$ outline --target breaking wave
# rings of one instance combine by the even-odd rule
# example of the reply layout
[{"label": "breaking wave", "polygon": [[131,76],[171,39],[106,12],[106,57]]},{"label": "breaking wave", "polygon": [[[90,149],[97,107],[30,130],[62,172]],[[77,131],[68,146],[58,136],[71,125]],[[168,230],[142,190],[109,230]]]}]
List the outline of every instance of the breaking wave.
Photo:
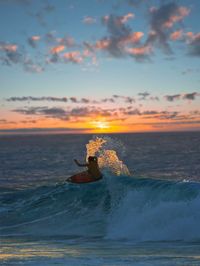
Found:
[{"label": "breaking wave", "polygon": [[200,202],[200,184],[192,182],[177,182],[139,178],[122,175],[118,176],[107,173],[101,181],[95,183],[78,185],[75,184],[63,183],[33,188],[27,188],[23,190],[2,189],[0,199],[0,232],[2,236],[13,235],[45,236],[72,237],[100,237],[108,239],[126,239],[136,241],[159,241],[178,240],[191,241],[200,239],[200,214],[199,210]]}]

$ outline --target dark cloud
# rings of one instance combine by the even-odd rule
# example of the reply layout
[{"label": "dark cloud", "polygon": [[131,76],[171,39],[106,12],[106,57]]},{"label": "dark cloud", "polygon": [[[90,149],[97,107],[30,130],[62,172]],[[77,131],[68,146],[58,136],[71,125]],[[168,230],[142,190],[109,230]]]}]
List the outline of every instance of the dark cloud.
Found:
[{"label": "dark cloud", "polygon": [[175,94],[177,95],[167,95],[163,97],[168,101],[173,102],[175,100],[179,100],[181,96],[180,94]]},{"label": "dark cloud", "polygon": [[200,96],[200,93],[194,92],[192,93],[179,94],[173,95],[167,95],[163,97],[168,101],[173,102],[175,100],[180,100],[178,99],[187,100],[195,100],[197,96]]},{"label": "dark cloud", "polygon": [[138,96],[142,97],[139,99],[141,100],[146,100],[149,95],[150,97],[150,93],[146,92],[141,92],[143,93],[138,93]]},{"label": "dark cloud", "polygon": [[164,52],[168,53],[168,54],[172,53],[172,51],[168,41],[170,37],[170,33],[172,32],[174,24],[178,22],[182,22],[183,18],[188,15],[190,11],[188,8],[182,6],[178,6],[175,2],[171,2],[162,5],[158,8],[152,7],[150,10],[150,24],[151,30],[149,34],[149,36],[147,40],[147,44],[153,45],[154,44],[164,50]]},{"label": "dark cloud", "polygon": [[195,100],[197,96],[200,96],[200,93],[194,92],[192,93],[188,93],[183,95],[183,99],[191,100]]},{"label": "dark cloud", "polygon": [[124,56],[124,53],[123,48],[120,44],[121,40],[124,38],[125,38],[130,35],[131,31],[130,27],[121,22],[121,18],[123,17],[111,15],[110,16],[104,17],[102,19],[102,23],[106,26],[109,33],[110,33],[110,38],[106,37],[100,41],[107,43],[107,45],[106,49],[109,53],[115,57],[119,57]]},{"label": "dark cloud", "polygon": [[69,119],[68,114],[64,109],[55,107],[50,108],[46,107],[25,107],[27,108],[22,108],[14,109],[13,111],[21,114],[28,115],[41,115],[49,118],[53,118],[62,120],[66,120],[65,121]]},{"label": "dark cloud", "polygon": [[141,115],[141,111],[140,113],[139,109],[132,109],[134,110],[124,111],[123,114],[126,115],[130,116],[135,115]]},{"label": "dark cloud", "polygon": [[19,49],[17,45],[12,43],[0,42],[0,51],[2,55],[1,55],[0,59],[1,63],[8,65],[17,64],[23,62],[23,56],[19,51]]},{"label": "dark cloud", "polygon": [[[6,101],[13,102],[18,102],[16,101],[22,102],[41,101],[58,102],[63,102],[65,103],[69,101],[73,103],[90,104],[97,104],[101,101],[91,100],[87,98],[81,98],[80,100],[75,97],[60,97],[46,96],[38,97],[28,96],[24,96],[22,97],[11,97],[6,99]],[[109,100],[111,103],[111,99],[113,102],[114,100],[110,98]]]},{"label": "dark cloud", "polygon": [[153,101],[159,101],[160,100],[158,96],[151,96],[149,99]]},{"label": "dark cloud", "polygon": [[70,97],[71,102],[75,103],[79,102],[78,101],[76,97]]},{"label": "dark cloud", "polygon": [[13,121],[9,121],[6,119],[0,119],[0,124],[4,125],[11,124],[15,124],[17,123]]},{"label": "dark cloud", "polygon": [[103,103],[107,103],[108,102],[114,103],[116,101],[112,98],[105,98],[101,100]]},{"label": "dark cloud", "polygon": [[11,102],[22,101],[22,102],[25,101],[45,101],[60,102],[67,102],[68,100],[68,98],[64,97],[51,97],[53,96],[45,97],[47,96],[43,97],[38,97],[29,96],[25,97],[11,97],[6,99],[6,100]]},{"label": "dark cloud", "polygon": [[63,120],[68,120],[81,117],[94,117],[99,116],[108,117],[112,117],[117,114],[115,109],[105,109],[98,107],[98,108],[94,106],[86,107],[67,108],[66,110],[62,108],[54,107],[50,108],[46,106],[41,106],[43,107],[31,107],[17,108],[11,111],[16,112],[21,114],[31,116],[29,115],[43,116],[47,118],[51,118]]},{"label": "dark cloud", "polygon": [[134,18],[134,13],[128,13],[123,16],[117,16],[112,14],[103,17],[102,20],[103,25],[107,28],[108,34],[109,35],[97,41],[95,45],[91,45],[85,42],[85,47],[91,51],[98,50],[106,52],[112,56],[118,58],[127,56],[135,58],[138,61],[143,61],[150,58],[148,57],[152,52],[151,47],[147,44],[141,44],[141,39],[145,33],[141,32],[133,32],[127,24],[128,20]]},{"label": "dark cloud", "polygon": [[31,124],[29,123],[33,124],[37,123],[37,120],[23,120],[19,122],[25,124]]},{"label": "dark cloud", "polygon": [[198,56],[196,57],[200,56],[200,33],[199,33],[195,35],[194,35],[191,40],[189,44],[189,55],[194,56]]},{"label": "dark cloud", "polygon": [[79,128],[67,127],[65,128],[29,128],[11,129],[0,129],[0,133],[3,134],[32,134],[53,133],[82,133],[82,132],[91,130],[91,128]]},{"label": "dark cloud", "polygon": [[44,71],[44,66],[42,66],[42,64],[38,62],[34,62],[32,59],[31,60],[24,50],[19,47],[15,44],[0,42],[0,62],[5,65],[10,66],[18,64],[22,66],[25,71],[33,73],[40,73]]},{"label": "dark cloud", "polygon": [[136,102],[134,97],[127,96],[117,95],[113,95],[113,98],[116,99],[120,99],[124,100],[125,103],[127,103],[131,104]]}]

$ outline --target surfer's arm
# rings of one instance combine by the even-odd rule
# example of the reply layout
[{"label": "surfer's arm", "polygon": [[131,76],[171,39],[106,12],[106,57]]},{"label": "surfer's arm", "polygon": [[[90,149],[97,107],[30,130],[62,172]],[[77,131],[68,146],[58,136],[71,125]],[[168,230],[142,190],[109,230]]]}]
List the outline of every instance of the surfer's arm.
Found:
[{"label": "surfer's arm", "polygon": [[75,158],[74,161],[79,167],[87,167],[89,165],[87,164],[83,164],[79,163]]}]

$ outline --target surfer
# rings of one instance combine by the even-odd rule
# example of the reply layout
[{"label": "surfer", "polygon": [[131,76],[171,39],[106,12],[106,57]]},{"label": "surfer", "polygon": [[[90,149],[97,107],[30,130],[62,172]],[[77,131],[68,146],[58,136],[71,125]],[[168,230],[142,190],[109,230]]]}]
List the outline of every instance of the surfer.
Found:
[{"label": "surfer", "polygon": [[79,167],[87,167],[88,169],[87,171],[90,176],[95,179],[101,179],[102,177],[102,173],[100,171],[98,163],[98,158],[95,156],[89,156],[88,159],[88,163],[83,164],[79,163],[75,158],[74,161]]}]

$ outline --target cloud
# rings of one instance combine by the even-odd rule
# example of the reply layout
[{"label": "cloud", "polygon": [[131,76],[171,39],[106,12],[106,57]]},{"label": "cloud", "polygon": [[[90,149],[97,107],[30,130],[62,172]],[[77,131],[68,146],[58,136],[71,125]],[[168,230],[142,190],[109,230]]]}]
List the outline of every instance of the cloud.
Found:
[{"label": "cloud", "polygon": [[175,100],[179,100],[181,96],[180,94],[175,94],[177,95],[167,95],[163,97],[168,101],[173,102]]},{"label": "cloud", "polygon": [[76,44],[74,38],[70,37],[71,36],[67,36],[62,38],[57,38],[56,40],[60,45],[64,45],[66,48],[70,48],[75,46]]},{"label": "cloud", "polygon": [[68,98],[64,97],[51,97],[53,96],[45,97],[47,96],[43,97],[39,97],[27,96],[29,97],[23,96],[25,97],[12,97],[5,99],[10,102],[22,101],[20,102],[27,101],[43,101],[58,102],[67,102],[68,100]]},{"label": "cloud", "polygon": [[85,16],[83,19],[83,23],[86,24],[90,24],[88,25],[95,24],[96,23],[96,19],[93,17],[89,16]]},{"label": "cloud", "polygon": [[200,93],[195,92],[191,93],[183,94],[182,98],[188,100],[195,100],[197,96],[200,96]]},{"label": "cloud", "polygon": [[11,111],[16,112],[25,115],[32,116],[34,115],[39,116],[43,116],[46,118],[50,118],[62,120],[66,121],[72,119],[79,117],[94,117],[98,116],[109,117],[113,117],[113,116],[115,109],[108,109],[98,108],[93,106],[87,107],[78,107],[65,109],[57,107],[52,107],[50,108],[46,106],[41,106],[43,107],[32,107],[16,108]]},{"label": "cloud", "polygon": [[42,38],[40,36],[36,35],[29,37],[28,40],[29,45],[33,48],[36,48],[37,44],[37,42]]},{"label": "cloud", "polygon": [[131,104],[135,102],[135,98],[133,97],[127,96],[117,95],[113,95],[113,98],[116,99],[120,99],[124,100],[125,103],[127,103]]},{"label": "cloud", "polygon": [[71,98],[65,97],[60,97],[46,96],[38,97],[28,96],[24,96],[22,97],[11,97],[6,99],[6,101],[11,102],[29,102],[34,101],[32,102],[39,101],[58,102],[64,103],[69,102],[69,101],[73,103],[90,104],[95,104],[99,103],[99,102],[95,100],[91,100],[87,98],[81,98],[80,100],[75,97],[69,97]]},{"label": "cloud", "polygon": [[66,62],[70,62],[74,63],[79,64],[83,62],[83,57],[82,57],[80,52],[78,51],[74,51],[66,53],[65,54],[64,52],[63,57],[65,61]]},{"label": "cloud", "polygon": [[105,49],[112,55],[116,57],[119,57],[124,56],[124,48],[122,42],[123,38],[127,39],[131,32],[131,30],[128,26],[124,24],[124,16],[118,16],[110,15],[102,18],[102,22],[107,28],[110,35],[110,36],[108,39],[107,37],[103,39],[103,41],[107,40],[107,43],[105,43],[104,48]]},{"label": "cloud", "polygon": [[2,42],[0,42],[0,51],[2,54],[2,56],[0,56],[0,62],[8,66],[12,66],[14,64],[20,64],[23,68],[25,71],[33,73],[40,73],[44,71],[44,68],[41,63],[37,62],[35,62],[31,59],[29,57],[26,53],[26,52],[21,49],[19,49],[18,45],[14,44],[10,44]]},{"label": "cloud", "polygon": [[19,108],[12,110],[15,112],[26,115],[40,115],[44,116],[48,118],[53,118],[63,120],[65,121],[69,119],[68,114],[64,109],[56,107],[49,108],[47,107],[27,107],[25,108]]},{"label": "cloud", "polygon": [[63,44],[59,45],[58,45],[51,48],[50,53],[53,54],[57,54],[63,51],[64,51],[65,47],[65,45],[61,45]]},{"label": "cloud", "polygon": [[83,127],[81,128],[65,127],[67,128],[29,128],[11,129],[0,129],[0,133],[3,134],[9,134],[7,133],[14,134],[33,134],[52,133],[79,133],[86,132],[92,129],[90,128]]},{"label": "cloud", "polygon": [[141,92],[143,93],[138,93],[138,96],[142,97],[139,99],[141,100],[146,100],[149,95],[150,97],[150,93],[146,92]]},{"label": "cloud", "polygon": [[1,42],[0,43],[0,51],[3,55],[0,58],[0,60],[3,64],[10,65],[19,63],[23,61],[23,55],[17,50],[19,50],[18,45],[9,43]]},{"label": "cloud", "polygon": [[174,41],[179,40],[182,38],[183,32],[182,30],[178,30],[173,32],[170,34],[170,39]]},{"label": "cloud", "polygon": [[140,31],[133,32],[127,24],[128,20],[134,18],[134,13],[128,13],[123,16],[117,16],[112,14],[103,17],[102,20],[103,25],[107,28],[108,35],[96,41],[95,45],[91,45],[85,42],[85,47],[91,51],[96,51],[100,50],[101,51],[106,52],[112,56],[117,58],[129,56],[134,58],[138,61],[143,61],[149,58],[152,52],[152,47],[148,44],[141,44],[141,40],[144,35],[144,33]]},{"label": "cloud", "polygon": [[200,93],[194,92],[192,93],[179,94],[173,95],[167,95],[163,97],[168,101],[173,102],[175,100],[180,100],[178,99],[187,100],[195,100],[197,96],[200,96]]},{"label": "cloud", "polygon": [[16,44],[12,44],[1,42],[0,43],[0,50],[5,52],[8,53],[13,53],[17,52],[18,46]]},{"label": "cloud", "polygon": [[15,124],[17,123],[13,121],[9,121],[6,119],[0,119],[0,124],[2,125]]},{"label": "cloud", "polygon": [[112,98],[105,98],[100,101],[104,103],[110,102],[113,103],[116,101]]},{"label": "cloud", "polygon": [[200,56],[200,33],[194,34],[193,32],[189,32],[186,34],[189,40],[189,46],[188,44],[189,51],[189,55],[194,56]]},{"label": "cloud", "polygon": [[170,3],[164,4],[159,7],[160,8],[152,7],[150,10],[150,24],[151,30],[148,37],[147,44],[156,44],[161,48],[167,53],[172,53],[171,49],[168,42],[171,32],[173,29],[174,24],[178,22],[182,22],[185,17],[189,15],[190,11],[190,9],[186,7],[182,6],[178,6],[175,2],[171,2]]},{"label": "cloud", "polygon": [[39,63],[35,63],[30,59],[26,58],[23,63],[24,70],[31,73],[40,73],[44,71],[44,67],[40,64]]}]

